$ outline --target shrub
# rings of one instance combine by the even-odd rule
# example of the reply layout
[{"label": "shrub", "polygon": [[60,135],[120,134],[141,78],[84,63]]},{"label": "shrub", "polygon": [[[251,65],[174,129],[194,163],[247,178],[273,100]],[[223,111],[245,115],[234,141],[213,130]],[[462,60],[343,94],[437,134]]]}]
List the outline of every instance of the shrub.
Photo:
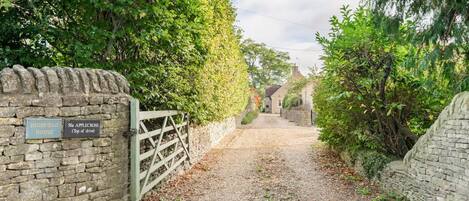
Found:
[{"label": "shrub", "polygon": [[300,96],[295,94],[287,94],[284,98],[282,102],[282,108],[287,109],[301,105],[302,101]]},{"label": "shrub", "polygon": [[391,157],[386,156],[385,154],[375,151],[363,150],[365,151],[360,151],[355,154],[354,158],[358,158],[361,160],[356,160],[356,162],[361,162],[362,164],[361,165],[365,171],[366,176],[370,179],[378,175],[378,174],[386,165],[387,164],[392,161]]},{"label": "shrub", "polygon": [[246,124],[250,124],[253,120],[257,118],[258,114],[258,112],[256,111],[250,111],[252,112],[248,112],[243,118],[241,122],[241,124],[246,125]]},{"label": "shrub", "polygon": [[374,150],[381,153],[403,157],[407,151],[411,149],[418,136],[424,133],[455,92],[445,79],[436,72],[417,68],[408,68],[405,58],[417,51],[407,39],[407,34],[413,32],[412,26],[402,25],[400,35],[388,35],[386,31],[375,24],[373,13],[360,7],[354,14],[348,8],[342,8],[342,20],[336,17],[331,18],[332,28],[328,38],[317,35],[317,39],[322,45],[325,51],[323,72],[313,97],[314,107],[317,117],[316,121],[321,130],[319,139],[340,150]]}]

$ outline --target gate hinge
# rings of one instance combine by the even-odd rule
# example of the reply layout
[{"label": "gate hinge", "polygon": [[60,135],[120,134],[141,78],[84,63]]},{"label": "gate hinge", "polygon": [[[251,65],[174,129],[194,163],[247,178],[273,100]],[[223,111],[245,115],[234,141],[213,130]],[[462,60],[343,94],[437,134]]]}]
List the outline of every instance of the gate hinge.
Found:
[{"label": "gate hinge", "polygon": [[128,133],[128,137],[131,137],[137,134],[137,129],[130,129]]}]

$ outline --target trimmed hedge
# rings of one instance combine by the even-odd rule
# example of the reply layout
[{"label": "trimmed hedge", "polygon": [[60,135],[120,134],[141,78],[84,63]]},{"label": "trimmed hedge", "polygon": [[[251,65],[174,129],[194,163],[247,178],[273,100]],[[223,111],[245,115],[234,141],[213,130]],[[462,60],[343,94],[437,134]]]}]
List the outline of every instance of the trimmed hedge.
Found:
[{"label": "trimmed hedge", "polygon": [[120,72],[128,79],[132,89],[132,95],[141,101],[144,110],[158,110],[165,109],[189,111],[194,122],[201,124],[235,115],[244,109],[249,96],[247,68],[239,47],[240,41],[234,30],[235,13],[229,0],[175,1],[171,0],[153,1],[87,1],[73,0],[67,1],[46,0],[42,1],[15,1],[15,6],[1,9],[0,46],[0,68],[19,64],[36,67],[51,66],[69,66],[79,68],[100,68]]}]

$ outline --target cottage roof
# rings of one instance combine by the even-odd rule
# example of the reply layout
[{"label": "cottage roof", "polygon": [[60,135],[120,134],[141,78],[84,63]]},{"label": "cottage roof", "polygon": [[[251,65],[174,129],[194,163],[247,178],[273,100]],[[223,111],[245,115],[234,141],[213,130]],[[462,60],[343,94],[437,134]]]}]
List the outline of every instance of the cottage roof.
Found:
[{"label": "cottage roof", "polygon": [[273,85],[271,86],[267,88],[266,88],[265,92],[265,96],[268,97],[272,96],[281,86],[282,85]]}]

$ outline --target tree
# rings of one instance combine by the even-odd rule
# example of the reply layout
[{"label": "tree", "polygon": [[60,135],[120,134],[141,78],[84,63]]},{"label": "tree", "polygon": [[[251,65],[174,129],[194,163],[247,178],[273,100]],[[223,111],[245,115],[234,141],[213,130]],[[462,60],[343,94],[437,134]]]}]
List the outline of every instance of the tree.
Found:
[{"label": "tree", "polygon": [[[396,37],[375,24],[375,17],[371,11],[361,8],[354,13],[345,7],[341,9],[343,21],[334,16],[331,20],[332,29],[327,38],[317,34],[317,39],[323,47],[325,52],[323,56],[324,64],[324,70],[314,96],[315,110],[318,114],[317,122],[321,129],[320,139],[337,148],[350,150],[369,149],[402,157],[414,144],[418,135],[423,134],[444,106],[448,98],[445,84],[449,80],[433,80],[432,71],[416,71],[405,67],[406,57],[413,54],[416,48],[407,39],[406,35],[411,35],[414,31],[411,27],[403,25],[398,29],[400,37]],[[424,84],[430,80],[437,84],[430,87]],[[440,103],[434,104],[437,99]]]},{"label": "tree", "polygon": [[[469,5],[468,1],[439,0],[368,0],[368,3],[380,17],[378,22],[386,28],[389,34],[398,32],[400,26],[408,21],[412,21],[416,31],[410,37],[411,42],[419,48],[414,55],[407,58],[409,67],[414,68],[430,68],[441,67],[443,75],[451,81],[451,87],[458,91],[464,91],[469,90],[469,11]],[[425,54],[426,60],[420,60],[417,59],[421,54]]]},{"label": "tree", "polygon": [[276,51],[276,50],[269,48],[263,43],[257,43],[251,39],[247,39],[242,42],[241,47],[243,53],[247,64],[248,64],[248,70],[252,87],[262,91],[263,88],[269,85],[275,84],[279,84],[284,81],[285,81],[289,74],[291,68],[294,64],[287,62],[290,58],[287,52]]}]

